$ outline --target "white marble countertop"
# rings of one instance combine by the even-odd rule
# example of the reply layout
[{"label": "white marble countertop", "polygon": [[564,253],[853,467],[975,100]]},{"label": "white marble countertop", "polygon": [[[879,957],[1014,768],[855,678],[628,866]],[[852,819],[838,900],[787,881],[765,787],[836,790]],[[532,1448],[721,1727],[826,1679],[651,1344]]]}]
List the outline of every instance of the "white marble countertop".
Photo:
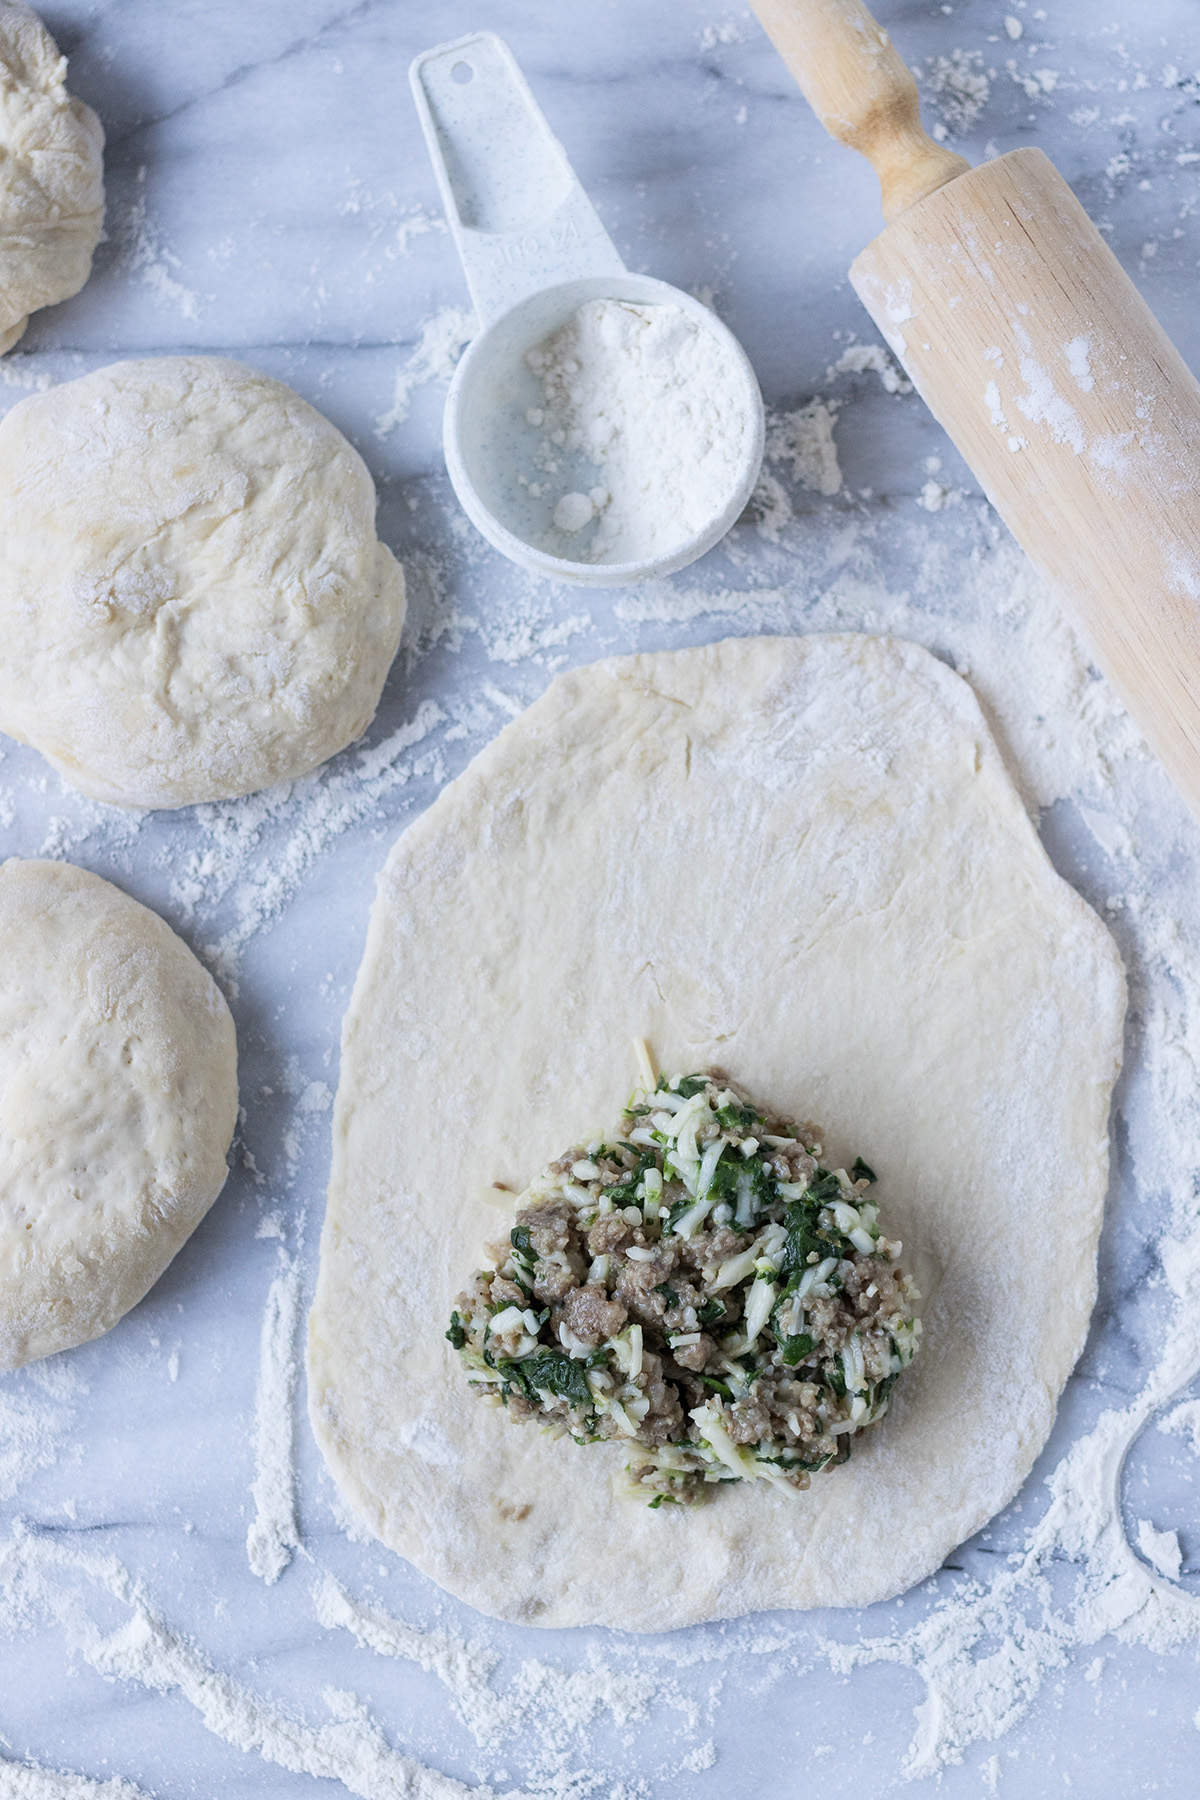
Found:
[{"label": "white marble countertop", "polygon": [[[1195,1780],[1200,1534],[1194,1418],[1171,1397],[1188,1375],[1189,1214],[1200,1158],[1195,1096],[1200,1047],[1200,839],[1159,772],[1142,757],[922,402],[867,373],[827,373],[852,340],[875,341],[844,272],[881,223],[872,171],[826,140],[748,12],[689,1],[601,0],[589,7],[384,0],[51,0],[42,10],[107,131],[108,230],[92,281],[78,298],[34,319],[19,353],[0,363],[0,412],[32,389],[125,356],[186,348],[237,355],[293,384],[361,449],[379,485],[381,530],[410,572],[411,624],[369,737],[298,788],[190,813],[127,819],[79,799],[31,751],[0,745],[0,854],[68,856],[157,907],[227,981],[238,1026],[245,1115],[226,1192],[157,1287],[107,1338],[0,1383],[0,1754],[62,1773],[40,1781],[0,1762],[0,1796],[85,1794],[117,1776],[162,1800],[226,1791],[297,1797],[321,1777],[363,1796],[451,1793],[404,1758],[472,1786],[628,1800],[807,1791],[885,1796],[929,1778],[949,1797],[1184,1793]],[[305,1304],[315,1271],[340,1020],[359,958],[374,874],[395,834],[561,666],[613,652],[831,625],[917,636],[977,680],[1062,871],[1109,917],[1131,969],[1134,1004],[1095,1326],[1048,1447],[1018,1501],[920,1591],[864,1614],[774,1615],[652,1640],[502,1628],[460,1606],[346,1523],[287,1378],[287,1304]],[[486,548],[458,513],[440,461],[440,408],[467,301],[406,84],[415,52],[485,25],[506,36],[628,265],[707,296],[747,347],[775,422],[814,400],[829,407],[842,485],[827,494],[779,455],[769,504],[698,565],[651,589],[583,594],[524,576]],[[1195,370],[1200,359],[1200,17],[1191,1],[1008,0],[880,0],[879,15],[922,76],[928,115],[972,161],[1030,142],[1054,158]],[[256,1392],[293,1405],[298,1547],[273,1586],[250,1572],[244,1540],[255,1511]],[[1179,1581],[1152,1580],[1102,1508],[1101,1450],[1133,1438],[1120,1496],[1127,1531],[1178,1532]],[[456,1689],[441,1633],[488,1647],[495,1669]],[[259,1350],[272,1293],[283,1305],[283,1341]],[[331,1621],[332,1574],[358,1632]]]}]

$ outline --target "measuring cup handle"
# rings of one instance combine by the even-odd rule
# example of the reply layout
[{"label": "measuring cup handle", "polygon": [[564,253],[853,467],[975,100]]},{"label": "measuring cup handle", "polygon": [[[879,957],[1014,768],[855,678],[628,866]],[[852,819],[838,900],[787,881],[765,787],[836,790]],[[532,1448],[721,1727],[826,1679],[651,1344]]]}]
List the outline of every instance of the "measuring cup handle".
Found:
[{"label": "measuring cup handle", "polygon": [[422,53],[411,65],[410,82],[447,215],[481,326],[532,292],[579,277],[625,273],[624,265],[551,131],[507,45],[493,33],[482,31]]}]

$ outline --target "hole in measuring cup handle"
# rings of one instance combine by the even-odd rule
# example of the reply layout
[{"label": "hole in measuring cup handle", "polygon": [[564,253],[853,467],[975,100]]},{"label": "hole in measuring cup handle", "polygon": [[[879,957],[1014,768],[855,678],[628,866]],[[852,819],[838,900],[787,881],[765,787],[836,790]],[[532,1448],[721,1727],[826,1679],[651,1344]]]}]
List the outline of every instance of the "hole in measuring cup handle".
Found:
[{"label": "hole in measuring cup handle", "polygon": [[471,64],[463,60],[454,64],[451,69],[451,80],[460,85],[466,85],[473,80],[475,71]]}]

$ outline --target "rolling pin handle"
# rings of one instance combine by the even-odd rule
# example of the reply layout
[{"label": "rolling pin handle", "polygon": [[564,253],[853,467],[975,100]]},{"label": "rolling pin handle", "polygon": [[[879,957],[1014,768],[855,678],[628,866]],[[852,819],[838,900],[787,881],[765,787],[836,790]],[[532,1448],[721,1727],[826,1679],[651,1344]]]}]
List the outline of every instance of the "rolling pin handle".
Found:
[{"label": "rolling pin handle", "polygon": [[921,124],[918,95],[913,77],[888,38],[860,0],[753,0],[754,10],[826,130],[835,139],[867,157],[880,179],[884,217],[889,223],[926,196],[968,170],[968,162],[928,137]]}]

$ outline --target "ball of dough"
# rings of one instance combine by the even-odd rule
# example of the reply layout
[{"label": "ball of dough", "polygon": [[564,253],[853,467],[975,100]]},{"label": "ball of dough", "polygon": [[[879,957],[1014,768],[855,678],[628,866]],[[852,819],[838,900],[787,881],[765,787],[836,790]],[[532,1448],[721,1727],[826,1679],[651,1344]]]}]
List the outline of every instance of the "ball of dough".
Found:
[{"label": "ball of dough", "polygon": [[104,132],[93,110],[66,92],[66,61],[36,15],[20,0],[0,0],[0,355],[12,348],[23,334],[30,312],[74,296],[87,281],[104,214],[102,163]]},{"label": "ball of dough", "polygon": [[11,859],[0,865],[0,1369],[6,1370],[100,1336],[143,1297],[216,1199],[226,1177],[225,1159],[237,1115],[236,1043],[229,1009],[210,975],[162,919],[99,877],[68,864]]},{"label": "ball of dough", "polygon": [[99,800],[148,810],[234,797],[307,773],[359,736],[370,722],[399,641],[405,609],[403,572],[375,535],[375,490],[366,465],[333,425],[284,385],[233,361],[208,357],[168,357],[118,363],[20,402],[0,424],[0,729],[40,750],[74,787]]}]

